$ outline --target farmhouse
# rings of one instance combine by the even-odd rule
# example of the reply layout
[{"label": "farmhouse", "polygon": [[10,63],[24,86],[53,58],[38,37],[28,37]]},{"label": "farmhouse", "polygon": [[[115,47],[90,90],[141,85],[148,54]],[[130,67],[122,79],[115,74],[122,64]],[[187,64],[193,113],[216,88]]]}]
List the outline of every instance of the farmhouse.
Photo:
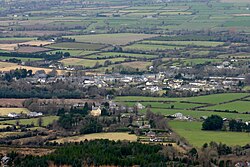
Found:
[{"label": "farmhouse", "polygon": [[43,70],[40,70],[36,71],[36,72],[34,76],[34,78],[44,78],[42,79],[47,78],[47,75],[45,71]]},{"label": "farmhouse", "polygon": [[95,117],[97,117],[101,115],[101,111],[100,107],[92,107],[92,111],[91,109],[90,114],[91,115]]},{"label": "farmhouse", "polygon": [[72,107],[84,107],[85,104],[83,103],[77,103],[72,105],[74,106]]},{"label": "farmhouse", "polygon": [[10,114],[9,112],[8,117],[12,118],[16,118],[20,116],[21,115],[13,112],[11,113]]},{"label": "farmhouse", "polygon": [[150,131],[146,133],[147,138],[148,137],[152,137],[150,138],[155,137],[156,137],[156,133],[152,131]]},{"label": "farmhouse", "polygon": [[5,156],[1,159],[2,165],[3,166],[7,166],[8,163],[10,159],[10,157]]},{"label": "farmhouse", "polygon": [[152,138],[150,138],[150,142],[162,142],[162,139],[160,139],[156,137]]},{"label": "farmhouse", "polygon": [[135,106],[140,110],[145,108],[145,106],[144,106],[140,103],[136,103]]},{"label": "farmhouse", "polygon": [[170,116],[174,117],[175,119],[182,120],[187,120],[191,118],[189,117],[184,116],[182,113],[181,113],[176,113]]},{"label": "farmhouse", "polygon": [[117,108],[117,104],[114,102],[113,101],[109,101],[109,108],[112,109],[116,109]]},{"label": "farmhouse", "polygon": [[38,113],[36,112],[31,112],[26,115],[29,117],[38,117],[44,115],[40,112]]},{"label": "farmhouse", "polygon": [[151,125],[147,124],[142,126],[138,127],[141,129],[150,129],[151,127]]},{"label": "farmhouse", "polygon": [[150,87],[146,87],[142,89],[145,90],[150,90],[152,92],[156,92],[160,90],[158,86],[152,86]]}]

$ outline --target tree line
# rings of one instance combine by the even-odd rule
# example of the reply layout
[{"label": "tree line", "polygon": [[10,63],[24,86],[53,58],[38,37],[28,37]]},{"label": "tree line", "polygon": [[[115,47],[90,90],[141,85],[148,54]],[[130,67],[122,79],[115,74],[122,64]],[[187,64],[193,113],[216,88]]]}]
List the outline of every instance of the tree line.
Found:
[{"label": "tree line", "polygon": [[225,130],[237,132],[250,132],[250,124],[240,121],[242,120],[237,120],[233,119],[228,121],[228,123],[224,122],[222,118],[223,117],[221,117],[217,115],[212,115],[205,120],[202,125],[202,130]]},{"label": "tree line", "polygon": [[41,58],[47,60],[58,60],[62,58],[66,58],[70,56],[70,53],[68,52],[62,53],[64,52],[58,52],[51,54],[52,53],[47,54],[49,53],[25,53],[9,52],[0,52],[1,56],[9,57],[13,57],[28,58]]},{"label": "tree line", "polygon": [[22,69],[15,69],[17,70],[12,70],[9,72],[4,74],[4,77],[3,75],[2,79],[7,81],[10,82],[13,78],[18,79],[25,78],[29,76],[32,76],[32,70]]},{"label": "tree line", "polygon": [[51,163],[57,166],[68,165],[73,166],[71,167],[90,166],[112,165],[117,166],[131,166],[135,165],[148,166],[166,166],[169,160],[170,159],[159,152],[163,149],[161,145],[153,145],[143,144],[135,142],[123,142],[119,141],[117,142],[106,140],[97,140],[93,141],[86,141],[76,144],[77,143],[67,144],[64,146],[57,148],[55,152],[51,154],[44,156],[33,156],[29,155],[22,158],[16,154],[12,157],[13,161],[9,162],[11,166],[20,167],[31,167],[35,166],[46,167]]}]

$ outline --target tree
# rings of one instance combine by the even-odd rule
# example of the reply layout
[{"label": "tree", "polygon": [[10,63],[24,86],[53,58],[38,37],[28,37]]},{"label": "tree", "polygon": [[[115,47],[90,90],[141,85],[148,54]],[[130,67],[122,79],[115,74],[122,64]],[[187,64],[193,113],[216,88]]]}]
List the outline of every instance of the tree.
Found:
[{"label": "tree", "polygon": [[80,129],[80,133],[83,134],[88,134],[102,132],[102,128],[103,128],[101,124],[99,123],[98,122],[98,121],[94,119],[87,120],[90,121]]},{"label": "tree", "polygon": [[69,52],[65,52],[63,55],[65,58],[70,57],[70,53]]},{"label": "tree", "polygon": [[59,125],[65,129],[71,129],[72,128],[73,120],[72,115],[68,114],[65,114],[60,116],[58,121]]},{"label": "tree", "polygon": [[20,121],[18,119],[16,122],[16,126],[19,126],[20,125]]},{"label": "tree", "polygon": [[250,85],[250,73],[246,75],[245,78],[246,85]]},{"label": "tree", "polygon": [[213,115],[209,117],[203,122],[202,126],[202,130],[220,130],[223,126],[223,120],[220,116],[216,115]]},{"label": "tree", "polygon": [[89,106],[87,102],[85,102],[83,110],[87,110],[86,111],[90,110]]},{"label": "tree", "polygon": [[138,114],[138,107],[136,106],[133,107],[133,111],[137,116]]},{"label": "tree", "polygon": [[100,62],[99,64],[98,60],[94,66],[94,68],[98,68],[100,66]]},{"label": "tree", "polygon": [[43,120],[40,116],[37,121],[38,126],[41,127],[43,124]]},{"label": "tree", "polygon": [[101,113],[102,116],[107,116],[108,114],[108,110],[106,108],[102,108]]},{"label": "tree", "polygon": [[54,77],[58,75],[58,73],[56,69],[53,69],[53,70],[48,73],[48,74],[50,77]]},{"label": "tree", "polygon": [[194,160],[198,158],[198,151],[194,148],[192,148],[189,152],[189,156]]},{"label": "tree", "polygon": [[111,65],[112,62],[110,60],[106,60],[104,63],[105,68],[106,67],[110,65]]}]

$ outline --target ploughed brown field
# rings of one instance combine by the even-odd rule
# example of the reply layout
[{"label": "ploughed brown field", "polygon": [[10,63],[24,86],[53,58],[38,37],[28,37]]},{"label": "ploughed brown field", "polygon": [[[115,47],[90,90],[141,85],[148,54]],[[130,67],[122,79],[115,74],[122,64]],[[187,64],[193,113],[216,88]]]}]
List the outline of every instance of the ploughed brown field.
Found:
[{"label": "ploughed brown field", "polygon": [[51,50],[46,48],[40,47],[33,47],[27,46],[24,46],[20,47],[17,51],[17,52],[24,53],[31,53],[42,52],[46,52]]},{"label": "ploughed brown field", "polygon": [[55,42],[46,41],[36,40],[31,40],[33,41],[23,42],[25,43],[20,43],[20,45],[24,45],[35,46],[44,46],[49,45]]},{"label": "ploughed brown field", "polygon": [[[47,73],[51,72],[53,70],[48,68],[43,68],[35,67],[25,66],[19,65],[15,63],[4,62],[0,62],[0,71],[4,71],[2,72],[18,69],[23,69],[32,70],[33,72],[34,73],[39,70],[43,70]],[[65,70],[57,70],[58,74],[62,74],[66,72]]]},{"label": "ploughed brown field", "polygon": [[[14,51],[26,53],[43,52],[49,51],[50,49],[40,47],[40,46],[44,46],[52,44],[54,42],[44,41],[37,40],[25,41],[23,43],[23,39],[22,41],[14,40],[8,40],[5,42],[6,41],[1,41],[0,45],[0,49],[3,50],[10,51]],[[17,45],[21,45],[20,47]],[[14,43],[15,42],[17,43]]]},{"label": "ploughed brown field", "polygon": [[25,155],[29,155],[40,156],[47,155],[55,151],[54,149],[37,148],[18,148],[4,147],[0,147],[0,154],[6,154],[12,151]]},{"label": "ploughed brown field", "polygon": [[23,107],[23,103],[25,100],[26,99],[21,99],[7,98],[1,98],[0,101],[0,107]]},{"label": "ploughed brown field", "polygon": [[0,49],[2,50],[9,51],[13,51],[17,49],[18,48],[17,44],[13,44],[12,42],[12,44],[8,44],[4,43],[5,44],[0,44]]}]

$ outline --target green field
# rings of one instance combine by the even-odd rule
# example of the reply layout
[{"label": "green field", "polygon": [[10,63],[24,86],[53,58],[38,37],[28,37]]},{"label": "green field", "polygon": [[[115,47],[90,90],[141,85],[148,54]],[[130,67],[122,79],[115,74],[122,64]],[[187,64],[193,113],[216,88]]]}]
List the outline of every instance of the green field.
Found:
[{"label": "green field", "polygon": [[[153,108],[170,109],[172,107],[175,109],[188,109],[193,108],[198,106],[202,106],[202,105],[190,103],[186,103],[174,102],[141,102],[142,105],[146,107],[147,106],[151,106]],[[135,102],[123,102],[123,104],[131,107],[135,105]]]},{"label": "green field", "polygon": [[[42,117],[43,122],[43,126],[47,126],[49,124],[53,123],[54,120],[58,120],[60,118],[57,116],[45,116],[47,117]],[[39,126],[38,125],[37,123],[39,118],[31,118],[29,119],[19,119],[19,121],[21,125],[25,125],[34,123],[35,126]],[[7,121],[0,121],[0,124],[6,124],[15,125],[17,120],[11,120]]]},{"label": "green field", "polygon": [[[205,64],[210,62],[211,63],[215,63],[222,62],[222,59],[215,59],[201,58],[197,59],[199,58],[195,59],[185,59],[180,61],[180,63],[181,64],[183,64],[185,66],[191,66],[201,64]],[[179,63],[175,63],[178,65]]]},{"label": "green field", "polygon": [[250,102],[248,101],[237,101],[233,102],[224,104],[217,105],[205,108],[202,109],[211,110],[220,110],[224,111],[227,110],[231,111],[244,112],[250,112]]},{"label": "green field", "polygon": [[184,101],[194,102],[207,103],[216,104],[229,101],[236,99],[239,99],[244,97],[250,94],[244,93],[226,93],[224,94],[218,94],[203,96],[193,97],[187,98],[186,97]]},{"label": "green field", "polygon": [[5,61],[11,59],[17,59],[23,61],[21,62],[33,61],[44,60],[40,58],[26,58],[16,57],[12,57],[0,56],[0,60]]},{"label": "green field", "polygon": [[[240,119],[244,121],[250,121],[250,114],[231,113],[223,112],[219,112],[205,111],[189,110],[171,109],[167,109],[151,108],[151,111],[155,113],[159,113],[166,116],[172,115],[177,113],[181,113],[185,116],[190,116],[194,118],[199,119],[204,116],[218,115],[222,117],[222,118],[235,119]],[[146,111],[146,109],[141,110],[139,111],[145,113]]]},{"label": "green field", "polygon": [[105,45],[99,44],[82,43],[72,42],[64,42],[62,43],[58,43],[50,45],[49,48],[56,49],[68,49],[83,50],[97,50],[105,47]]},{"label": "green field", "polygon": [[73,38],[78,42],[82,42],[99,43],[105,44],[120,45],[125,45],[131,42],[137,41],[140,40],[147,38],[155,37],[156,35],[147,34],[143,34],[125,33],[119,33],[115,34],[105,34],[87,35],[71,36],[67,36],[65,37]]},{"label": "green field", "polygon": [[181,49],[185,47],[180,46],[163,45],[158,45],[146,44],[135,44],[128,46],[124,47],[125,52],[127,50],[136,50],[140,51],[138,50],[145,51],[159,51],[157,50],[162,51],[166,50]]},{"label": "green field", "polygon": [[90,54],[96,53],[98,51],[94,51],[80,50],[74,50],[71,49],[67,50],[58,50],[47,52],[50,53],[63,52],[63,53],[67,52],[71,54],[69,55],[72,57],[79,57],[84,56]]},{"label": "green field", "polygon": [[100,63],[98,64],[103,65],[105,61],[109,60],[110,61],[113,63],[118,62],[122,62],[127,58],[117,58],[109,59],[93,60],[87,59],[71,58],[66,58],[68,59],[64,59],[59,62],[61,62],[65,65],[67,66],[72,65],[81,65],[87,67],[92,67],[96,65],[96,63]]},{"label": "green field", "polygon": [[168,11],[164,12],[161,12],[160,15],[190,15],[193,13],[191,12],[187,12],[173,11]]},{"label": "green field", "polygon": [[235,58],[239,59],[244,58],[249,58],[250,57],[250,53],[236,53],[234,54],[225,54],[219,55],[216,57],[221,58]]},{"label": "green field", "polygon": [[88,58],[104,58],[119,57],[137,58],[154,58],[158,57],[157,55],[141,54],[126,53],[114,52],[102,52],[104,53],[99,53],[87,56],[85,57]]},{"label": "green field", "polygon": [[242,89],[249,91],[250,90],[250,86],[246,86]]},{"label": "green field", "polygon": [[201,130],[202,124],[201,122],[190,122],[174,121],[170,121],[169,124],[172,129],[182,137],[184,137],[189,143],[195,147],[201,147],[205,143],[209,143],[212,141],[219,142],[232,146],[240,145],[242,146],[250,143],[250,135],[249,133],[241,132],[232,132],[212,131],[203,131]]},{"label": "green field", "polygon": [[194,102],[201,103],[214,104],[218,104],[223,102],[227,102],[235,99],[239,99],[245,97],[249,95],[248,93],[226,93],[224,94],[217,94],[202,96],[193,97],[181,98],[177,98],[159,97],[154,97],[136,96],[124,96],[116,97],[115,101],[132,101],[136,102],[143,101],[180,101]]},{"label": "green field", "polygon": [[223,42],[219,42],[205,41],[160,41],[150,40],[146,40],[141,42],[143,44],[151,44],[156,45],[154,44],[165,45],[182,46],[192,45],[195,46],[212,47],[214,47],[225,44]]}]

